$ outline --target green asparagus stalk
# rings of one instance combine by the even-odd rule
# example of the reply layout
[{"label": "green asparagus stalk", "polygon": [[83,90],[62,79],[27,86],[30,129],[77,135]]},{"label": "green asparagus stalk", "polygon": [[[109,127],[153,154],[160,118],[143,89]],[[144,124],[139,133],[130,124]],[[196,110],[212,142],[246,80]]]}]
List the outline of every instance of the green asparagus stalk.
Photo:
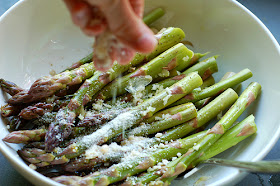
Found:
[{"label": "green asparagus stalk", "polygon": [[92,76],[94,72],[94,67],[93,63],[89,63],[81,66],[80,67],[70,71],[66,71],[61,73],[54,76],[46,76],[39,79],[34,82],[27,93],[23,94],[20,92],[8,100],[8,103],[13,104],[18,104],[35,102],[43,99],[48,97],[52,95],[56,92],[62,89],[64,89],[68,86],[79,84],[84,80]]},{"label": "green asparagus stalk", "polygon": [[[211,97],[210,97],[200,100],[196,102],[195,103],[196,108],[199,109],[200,109],[211,101],[212,98],[213,100],[213,96]],[[221,79],[220,81],[222,81],[229,78],[234,75],[236,74],[233,72],[227,72]],[[210,84],[209,86],[205,86],[205,88],[211,86]],[[236,90],[234,87],[232,88],[235,90]],[[214,82],[212,85],[215,84]],[[204,89],[203,87],[202,89]]]},{"label": "green asparagus stalk", "polygon": [[200,87],[200,89],[204,89],[214,84],[215,84],[215,80],[213,76],[211,74],[211,76],[207,78],[207,79],[203,81],[203,83]]},{"label": "green asparagus stalk", "polygon": [[88,63],[92,62],[93,54],[94,53],[91,53],[89,54],[85,57],[81,59],[77,62],[71,65],[71,66],[64,70],[65,71],[69,70],[68,71],[78,68],[83,65],[87,63]]},{"label": "green asparagus stalk", "polygon": [[175,127],[174,128],[167,131],[161,138],[161,140],[165,141],[169,141],[173,139],[176,139],[181,138],[185,136],[196,129],[200,128],[201,127],[207,123],[223,110],[230,106],[232,104],[237,100],[238,96],[235,91],[231,89],[228,89],[220,95],[204,107],[198,111],[197,116],[197,118],[187,122]]},{"label": "green asparagus stalk", "polygon": [[[183,111],[186,110],[190,109],[190,105],[188,102],[187,104],[177,105],[179,106],[172,107],[156,113],[152,116],[146,119],[144,119],[141,123],[149,124],[159,121],[157,120],[161,120],[167,116],[171,116]],[[123,140],[128,136],[131,135],[131,131],[130,134],[127,132],[123,133],[121,133],[112,140],[118,142],[119,142]]]},{"label": "green asparagus stalk", "polygon": [[176,156],[179,153],[183,154],[189,148],[206,134],[206,132],[201,132],[196,134],[195,134],[184,139],[175,141],[175,142],[168,144],[162,149],[158,149],[154,151],[149,151],[145,153],[142,153],[142,156],[133,158],[129,160],[116,164],[112,166],[108,169],[103,170],[103,171],[90,174],[84,177],[72,176],[60,176],[53,179],[58,182],[63,184],[76,185],[80,185],[83,183],[94,185],[107,185],[123,180],[128,176],[131,176],[140,173],[153,166],[164,159],[169,159]]},{"label": "green asparagus stalk", "polygon": [[76,157],[82,153],[88,148],[93,145],[98,145],[103,144],[123,131],[131,127],[136,124],[144,118],[151,117],[153,114],[169,105],[182,97],[195,88],[202,84],[202,80],[197,73],[190,73],[190,74],[169,88],[166,88],[165,90],[149,99],[127,112],[121,114],[114,119],[109,122],[100,129],[90,135],[84,137],[78,142],[71,145],[64,150],[60,155],[66,155],[71,158]]},{"label": "green asparagus stalk", "polygon": [[168,71],[162,71],[164,72],[160,75],[162,76],[158,76],[154,78],[153,77],[152,83],[156,83],[162,81],[166,79],[180,75],[180,72],[175,69],[177,68],[173,69],[167,72]]},{"label": "green asparagus stalk", "polygon": [[145,24],[149,26],[151,24],[160,18],[165,14],[165,11],[161,8],[157,8],[153,10],[146,15],[144,16],[143,20]]},{"label": "green asparagus stalk", "polygon": [[[228,131],[217,141],[207,150],[202,153],[198,159],[193,162],[192,163],[188,168],[192,168],[196,166],[197,164],[201,162],[217,155],[242,141],[253,134],[257,131],[256,125],[254,122],[254,116],[250,115],[250,116],[246,118],[246,119],[239,123]],[[155,170],[153,171],[149,171],[139,177],[135,178],[130,178],[124,185],[131,183],[132,179],[134,183],[142,184],[147,184],[155,180],[159,177],[156,172],[159,170]],[[176,159],[169,163],[174,165],[179,163],[183,157],[181,157]]]},{"label": "green asparagus stalk", "polygon": [[248,79],[253,76],[252,72],[248,69],[245,69],[241,71],[233,76],[229,78],[219,82],[207,88],[200,91],[199,90],[195,90],[190,94],[186,96],[178,101],[172,104],[171,106],[174,106],[179,105],[188,102],[194,102],[213,96],[226,89],[234,86]]},{"label": "green asparagus stalk", "polygon": [[[119,78],[102,89],[97,97],[105,100],[113,97],[114,96],[118,96],[123,94],[127,92],[127,89],[132,82],[136,82],[137,86],[140,83],[137,83],[139,78],[144,78],[142,77],[148,76],[153,79],[154,78],[158,76],[162,71],[166,71],[168,72],[173,69],[177,67],[180,64],[189,64],[189,59],[193,57],[193,52],[186,48],[183,44],[179,43],[161,54],[152,60],[148,63],[144,65],[137,70],[120,78]],[[131,88],[135,89],[135,87]]]},{"label": "green asparagus stalk", "polygon": [[148,94],[154,92],[156,92],[153,87],[160,87],[165,88],[170,86],[177,82],[188,74],[192,72],[196,72],[197,71],[200,76],[201,76],[203,80],[208,78],[211,74],[218,71],[218,69],[216,61],[216,57],[211,57],[206,59],[191,67],[182,73],[181,75],[170,78],[155,84],[148,85],[145,89],[147,95]]},{"label": "green asparagus stalk", "polygon": [[38,167],[45,167],[51,165],[64,164],[69,162],[70,160],[65,157],[66,156],[56,157],[55,154],[49,153],[48,153],[44,150],[36,148],[29,148],[27,149],[23,149],[18,151],[18,153],[22,159],[37,166]]},{"label": "green asparagus stalk", "polygon": [[[78,115],[82,114],[83,110],[83,106],[89,102],[93,96],[107,84],[124,72],[128,70],[131,66],[135,66],[141,63],[145,60],[149,60],[152,59],[160,53],[171,47],[175,44],[179,43],[185,36],[184,32],[181,29],[177,28],[170,27],[161,32],[156,37],[159,38],[157,47],[152,53],[148,54],[137,54],[131,62],[127,65],[122,65],[115,63],[111,69],[104,73],[98,71],[90,78],[86,80],[71,100],[66,109],[59,111],[57,115],[56,121],[51,124],[48,132],[46,136],[46,150],[50,151],[62,141],[70,135],[72,126],[75,119]],[[63,118],[64,122],[60,122]]]},{"label": "green asparagus stalk", "polygon": [[145,123],[151,123],[159,119],[160,118],[164,117],[164,115],[173,115],[186,109],[189,108],[189,104],[184,104],[180,105],[166,109],[156,113],[152,116],[148,118],[143,120],[142,122]]},{"label": "green asparagus stalk", "polygon": [[208,54],[209,53],[200,54],[202,53],[194,53],[193,57],[186,63],[181,63],[174,69],[169,72],[169,76],[167,77],[161,77],[159,76],[153,79],[153,83],[156,83],[164,80],[168,78],[174,77],[180,75],[179,73],[178,75],[179,71],[185,70],[185,68],[187,68],[192,65],[198,62],[198,60]]},{"label": "green asparagus stalk", "polygon": [[187,108],[184,110],[177,113],[173,115],[171,115],[167,118],[162,118],[161,120],[157,121],[154,122],[150,124],[146,124],[142,126],[137,127],[132,130],[128,133],[128,136],[134,135],[135,136],[141,136],[146,135],[153,134],[160,131],[171,128],[187,121],[196,117],[197,115],[196,109],[194,105],[191,103],[186,103]]},{"label": "green asparagus stalk", "polygon": [[198,159],[191,163],[193,167],[197,165],[198,163],[213,157],[230,148],[231,147],[236,145],[243,140],[257,132],[257,127],[254,121],[254,117],[255,116],[251,115],[244,119],[244,120],[233,127],[228,131],[216,142],[207,150],[203,152],[203,153]]},{"label": "green asparagus stalk", "polygon": [[[208,58],[207,58],[204,60],[185,70],[182,74],[186,75],[192,72],[193,72],[197,71],[200,76],[201,76],[203,80],[207,79],[209,76],[218,71],[218,68],[216,60],[219,57],[217,56],[213,56]],[[201,54],[204,55],[206,54]]]},{"label": "green asparagus stalk", "polygon": [[202,53],[204,54],[198,53],[193,53],[195,54],[191,57],[193,58],[188,58],[188,56],[185,57],[187,58],[184,58],[185,63],[179,63],[179,64],[176,68],[176,70],[181,72],[181,71],[185,70],[191,66],[198,62],[198,60],[208,54],[209,53]]},{"label": "green asparagus stalk", "polygon": [[170,184],[172,180],[176,178],[179,174],[185,171],[190,164],[198,158],[200,154],[204,152],[222,136],[231,126],[236,120],[244,111],[257,97],[260,92],[261,88],[260,84],[253,82],[247,88],[240,96],[234,104],[226,113],[218,123],[216,123],[214,127],[212,127],[210,131],[208,131],[206,136],[201,139],[198,143],[188,150],[188,152],[184,154],[179,162],[175,164],[171,163],[166,167],[165,172],[161,175],[160,180],[169,184]]}]

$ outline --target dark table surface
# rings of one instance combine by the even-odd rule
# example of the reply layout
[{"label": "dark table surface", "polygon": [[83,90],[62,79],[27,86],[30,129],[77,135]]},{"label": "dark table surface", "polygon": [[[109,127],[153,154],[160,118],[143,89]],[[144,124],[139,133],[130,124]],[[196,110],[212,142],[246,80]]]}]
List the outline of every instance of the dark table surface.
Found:
[{"label": "dark table surface", "polygon": [[[278,42],[280,44],[280,0],[239,0],[239,2],[245,6],[255,14],[268,28],[272,33]],[[9,163],[1,153],[0,155],[0,186],[28,186],[33,184],[28,181],[15,170]],[[276,175],[251,174],[250,174],[238,184],[239,186],[256,185],[262,185],[266,186],[273,185],[280,185],[280,174]],[[270,153],[266,156],[265,160],[280,159],[280,140],[275,146]],[[0,16],[9,8],[19,0],[0,0]]]}]

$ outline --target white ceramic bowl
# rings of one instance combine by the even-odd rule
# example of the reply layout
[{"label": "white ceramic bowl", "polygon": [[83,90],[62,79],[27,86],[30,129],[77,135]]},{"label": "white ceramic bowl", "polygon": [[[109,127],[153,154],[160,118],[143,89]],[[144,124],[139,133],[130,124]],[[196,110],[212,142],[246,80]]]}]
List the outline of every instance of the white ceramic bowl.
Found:
[{"label": "white ceramic bowl", "polygon": [[[210,51],[214,54],[219,54],[219,73],[218,78],[227,71],[233,71],[237,72],[245,68],[249,68],[254,72],[254,77],[245,83],[243,88],[251,81],[258,81],[263,86],[263,91],[257,102],[253,104],[245,114],[254,113],[256,117],[256,121],[258,128],[258,134],[222,154],[221,157],[239,160],[257,161],[262,159],[271,149],[278,139],[280,131],[279,107],[280,103],[279,68],[280,50],[277,42],[265,26],[249,11],[237,2],[230,0],[217,0],[213,1],[205,0],[146,0],[147,9],[154,7],[163,7],[168,12],[164,21],[159,21],[156,26],[176,26],[182,28],[185,32],[188,40],[194,44],[194,51],[203,52]],[[72,24],[67,11],[62,1],[52,0],[25,0],[18,3],[3,15],[0,20],[0,61],[1,77],[14,82],[26,88],[37,78],[43,75],[47,75],[52,68],[59,71],[87,54],[91,49],[92,39],[86,37]],[[232,168],[210,167],[205,167],[186,180],[177,180],[174,185],[193,185],[202,175],[210,178],[202,184],[216,185],[234,184],[244,177],[244,173]],[[4,155],[19,172],[36,185],[52,185],[56,183],[32,170],[18,157],[15,150],[20,146],[3,143],[1,139],[8,133],[2,121],[0,121],[0,150]],[[0,92],[0,106],[8,98]]]}]

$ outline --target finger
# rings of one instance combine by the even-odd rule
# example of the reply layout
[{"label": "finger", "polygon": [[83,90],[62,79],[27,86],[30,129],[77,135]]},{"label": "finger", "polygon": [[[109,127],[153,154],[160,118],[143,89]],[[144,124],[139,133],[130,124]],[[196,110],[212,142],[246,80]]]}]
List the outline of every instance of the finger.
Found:
[{"label": "finger", "polygon": [[92,16],[90,5],[83,1],[75,0],[64,0],[65,3],[71,14],[72,19],[73,23],[82,28],[84,28],[88,23],[91,18],[91,14]]},{"label": "finger", "polygon": [[144,6],[144,0],[129,0],[131,6],[137,16],[142,19],[143,18]]},{"label": "finger", "polygon": [[119,1],[112,1],[110,6],[100,6],[100,9],[103,11],[107,21],[108,26],[113,34],[123,43],[129,47],[139,52],[144,53],[148,53],[152,51],[155,47],[157,45],[157,41],[152,32],[134,12],[130,4],[129,0],[123,0]]}]

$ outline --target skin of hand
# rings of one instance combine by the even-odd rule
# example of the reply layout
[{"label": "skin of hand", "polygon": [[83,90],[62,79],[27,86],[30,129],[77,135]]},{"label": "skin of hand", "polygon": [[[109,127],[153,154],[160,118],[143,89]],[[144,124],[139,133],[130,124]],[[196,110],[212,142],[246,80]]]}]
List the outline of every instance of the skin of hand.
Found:
[{"label": "skin of hand", "polygon": [[115,37],[112,41],[113,44],[109,45],[108,52],[112,62],[108,66],[102,65],[103,61],[93,58],[97,70],[105,71],[113,65],[113,61],[117,60],[121,64],[128,64],[134,56],[136,52],[145,53],[151,52],[157,46],[157,41],[152,31],[146,26],[142,20],[144,7],[144,0],[64,0],[65,3],[70,12],[73,22],[87,35],[96,37],[96,39],[109,30]]}]

